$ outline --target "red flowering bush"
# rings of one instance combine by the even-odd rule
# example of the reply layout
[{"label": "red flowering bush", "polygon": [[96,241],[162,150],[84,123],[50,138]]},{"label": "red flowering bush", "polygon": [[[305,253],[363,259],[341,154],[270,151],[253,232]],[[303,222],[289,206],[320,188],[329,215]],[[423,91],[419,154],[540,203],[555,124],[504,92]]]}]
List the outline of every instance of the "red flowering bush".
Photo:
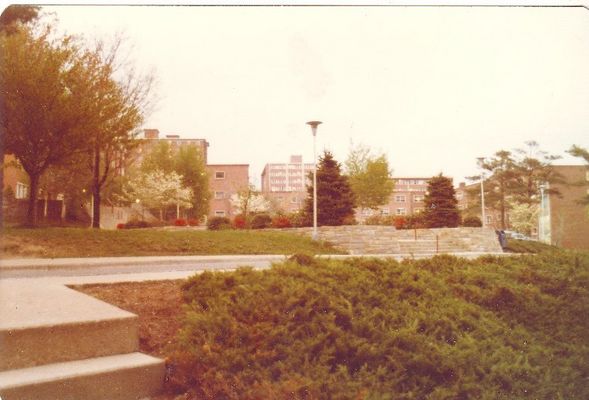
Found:
[{"label": "red flowering bush", "polygon": [[247,221],[244,215],[236,215],[233,221],[233,227],[236,229],[245,229],[247,226]]},{"label": "red flowering bush", "polygon": [[116,229],[124,229],[126,228],[126,224],[124,223],[119,223],[116,225]]},{"label": "red flowering bush", "polygon": [[407,222],[406,218],[402,216],[395,216],[395,217],[393,221],[393,225],[394,225],[396,229],[402,229],[406,228]]},{"label": "red flowering bush", "polygon": [[181,219],[176,219],[174,223],[175,226],[187,226],[187,221],[185,219],[179,218]]},{"label": "red flowering bush", "polygon": [[275,216],[272,220],[271,226],[275,228],[290,228],[292,225],[290,220],[287,216],[283,215],[277,215],[279,216]]},{"label": "red flowering bush", "polygon": [[199,224],[199,220],[197,219],[188,219],[188,225],[191,226],[198,226]]}]

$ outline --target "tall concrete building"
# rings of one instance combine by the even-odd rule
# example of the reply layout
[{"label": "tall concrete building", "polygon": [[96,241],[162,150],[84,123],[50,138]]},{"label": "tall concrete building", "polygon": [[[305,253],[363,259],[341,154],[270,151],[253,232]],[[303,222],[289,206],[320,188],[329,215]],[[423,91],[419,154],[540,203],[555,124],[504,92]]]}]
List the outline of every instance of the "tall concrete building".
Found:
[{"label": "tall concrete building", "polygon": [[300,211],[304,206],[304,202],[307,195],[307,186],[312,185],[312,181],[309,177],[312,172],[314,167],[314,163],[303,163],[302,155],[291,155],[289,163],[274,163],[266,164],[261,175],[261,187],[262,193],[270,202],[274,210],[288,213]]}]

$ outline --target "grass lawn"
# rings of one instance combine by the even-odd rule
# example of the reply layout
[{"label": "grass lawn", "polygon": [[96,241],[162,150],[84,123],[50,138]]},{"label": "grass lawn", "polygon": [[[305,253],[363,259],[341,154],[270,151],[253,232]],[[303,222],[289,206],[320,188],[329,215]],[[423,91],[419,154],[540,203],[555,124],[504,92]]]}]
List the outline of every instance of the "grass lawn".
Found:
[{"label": "grass lawn", "polygon": [[71,257],[130,256],[169,255],[218,255],[241,254],[291,254],[298,253],[323,254],[341,254],[342,252],[325,243],[315,243],[309,238],[278,232],[250,231],[213,231],[148,229],[110,230],[95,230],[84,228],[42,228],[36,229],[6,228],[2,234],[1,248],[3,257],[43,257],[48,258]]}]

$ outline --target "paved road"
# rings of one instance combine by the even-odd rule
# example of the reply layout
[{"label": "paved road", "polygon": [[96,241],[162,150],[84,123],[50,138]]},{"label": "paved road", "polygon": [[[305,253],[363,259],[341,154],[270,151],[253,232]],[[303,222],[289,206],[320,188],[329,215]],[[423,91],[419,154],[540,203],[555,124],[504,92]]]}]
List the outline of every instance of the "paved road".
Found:
[{"label": "paved road", "polygon": [[241,255],[239,256],[190,256],[150,257],[124,257],[44,259],[10,259],[0,261],[0,279],[30,278],[69,277],[83,277],[113,275],[164,274],[169,273],[174,276],[181,272],[185,275],[206,270],[229,270],[244,266],[250,266],[256,268],[267,268],[274,262],[284,261],[285,256],[279,255]]},{"label": "paved road", "polygon": [[[111,257],[89,258],[37,259],[10,259],[0,260],[0,279],[4,280],[15,279],[50,279],[57,282],[66,283],[87,283],[174,279],[181,279],[206,270],[233,270],[242,266],[248,266],[258,269],[269,268],[273,262],[281,262],[287,258],[283,255],[224,255],[222,256],[167,256],[145,257]],[[383,254],[381,255],[366,255],[366,257],[385,257],[398,259],[414,257],[413,255]],[[453,255],[468,258],[476,258],[484,253],[457,253]],[[363,257],[356,255],[335,255],[322,257],[338,258]],[[416,259],[434,256],[433,254],[414,255]],[[504,253],[495,253],[492,255],[509,255]]]}]

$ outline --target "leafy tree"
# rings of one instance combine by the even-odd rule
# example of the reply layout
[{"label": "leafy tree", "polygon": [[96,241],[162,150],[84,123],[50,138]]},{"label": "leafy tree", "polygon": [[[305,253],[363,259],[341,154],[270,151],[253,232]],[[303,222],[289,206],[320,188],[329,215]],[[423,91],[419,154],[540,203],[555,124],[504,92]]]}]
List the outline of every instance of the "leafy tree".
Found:
[{"label": "leafy tree", "polygon": [[510,226],[516,231],[524,234],[530,236],[534,228],[538,226],[538,219],[540,215],[540,209],[537,203],[526,203],[510,202]]},{"label": "leafy tree", "polygon": [[[100,228],[100,216],[101,194],[103,188],[116,174],[112,166],[121,165],[128,153],[140,143],[135,138],[137,134],[137,129],[142,122],[150,104],[153,75],[138,76],[130,67],[121,65],[119,61],[122,50],[122,39],[118,36],[110,47],[99,41],[90,54],[87,70],[88,78],[93,84],[90,90],[91,95],[89,99],[94,109],[93,117],[86,120],[87,125],[88,141],[92,175],[93,213],[93,228]],[[124,76],[119,81],[115,76]]]},{"label": "leafy tree", "polygon": [[171,146],[169,142],[165,140],[160,140],[155,143],[144,158],[141,164],[141,170],[146,173],[157,171],[162,171],[165,173],[169,173],[175,170],[174,154],[173,154]]},{"label": "leafy tree", "polygon": [[37,19],[40,8],[39,6],[19,5],[10,5],[4,10],[0,16],[0,34],[5,34],[9,35],[17,32],[22,24],[28,23]]},{"label": "leafy tree", "polygon": [[[501,219],[501,228],[506,230],[506,215],[509,208],[508,199],[515,194],[518,189],[522,187],[521,173],[517,169],[516,161],[513,157],[511,152],[504,150],[500,150],[491,158],[487,158],[481,161],[480,166],[489,173],[484,175],[484,186],[485,206],[499,211]],[[474,187],[468,194],[474,198],[478,198],[480,207],[480,189]],[[468,179],[480,179],[480,176],[468,177]]]},{"label": "leafy tree", "polygon": [[[578,157],[584,160],[587,165],[587,169],[589,170],[589,150],[585,149],[585,148],[575,145],[573,145],[567,152],[573,156]],[[581,202],[587,205],[589,205],[589,194],[586,194],[581,200]],[[588,212],[589,214],[589,209]]]},{"label": "leafy tree", "polygon": [[[519,154],[519,158],[515,160],[514,168],[517,175],[518,184],[514,188],[514,200],[519,203],[534,204],[538,203],[538,198],[539,188],[541,184],[546,182],[551,183],[562,182],[562,176],[556,172],[552,165],[552,161],[562,158],[560,156],[550,155],[547,152],[540,150],[538,143],[534,141],[525,142],[527,149],[518,149],[515,151]],[[558,193],[554,188],[549,188],[545,191],[549,193]]]},{"label": "leafy tree", "polygon": [[250,214],[253,213],[268,212],[271,206],[270,202],[256,190],[252,184],[247,187],[237,191],[237,193],[233,194],[230,199],[230,202],[232,206],[237,213],[243,215],[246,220],[246,225],[249,225]]},{"label": "leafy tree", "polygon": [[[0,16],[0,36],[7,36],[17,32],[20,26],[35,20],[38,18],[38,12],[40,7],[36,6],[18,5],[10,5],[4,10]],[[4,223],[4,216],[3,212],[4,208],[4,195],[3,191],[4,185],[4,137],[5,131],[0,127],[0,213],[0,228],[2,228]],[[4,95],[0,95],[0,110],[5,111],[4,99]]]},{"label": "leafy tree", "polygon": [[586,163],[589,167],[589,150],[586,149],[577,145],[573,145],[567,152],[573,156],[576,157],[582,158]]},{"label": "leafy tree", "polygon": [[182,177],[182,184],[193,192],[191,212],[194,217],[199,219],[208,214],[209,208],[210,194],[208,182],[209,182],[209,177],[206,170],[203,155],[199,148],[194,145],[180,147],[174,161],[175,161],[174,171]]},{"label": "leafy tree", "polygon": [[370,150],[366,146],[359,145],[351,149],[345,164],[349,179],[349,183],[355,196],[357,206],[364,209],[368,208],[372,209],[376,209],[381,205],[387,202],[392,192],[394,186],[386,155],[375,156],[370,154]]},{"label": "leafy tree", "polygon": [[34,227],[37,222],[37,200],[40,178],[49,167],[63,164],[73,155],[83,151],[87,146],[84,129],[86,119],[91,118],[92,114],[88,108],[89,84],[86,73],[86,56],[69,36],[50,40],[50,30],[46,29],[37,35],[29,28],[24,28],[11,35],[0,37],[0,48],[3,58],[0,68],[0,85],[3,89],[2,101],[0,110],[2,135],[6,151],[14,154],[30,178],[30,188],[27,224]]},{"label": "leafy tree", "polygon": [[[347,177],[341,174],[341,165],[335,160],[330,152],[326,150],[319,160],[319,164],[317,170],[317,213],[318,225],[342,225],[354,217],[355,198],[349,183]],[[306,221],[312,221],[313,217],[313,188],[311,184],[307,189],[308,195],[305,202],[304,212]]]},{"label": "leafy tree", "polygon": [[154,172],[141,173],[129,180],[126,185],[125,192],[125,198],[130,202],[134,202],[138,199],[144,207],[158,209],[160,212],[160,219],[164,220],[164,211],[168,206],[175,205],[178,207],[190,207],[192,203],[192,193],[190,189],[184,187],[182,183],[182,179],[177,173],[173,172],[166,173],[163,171],[159,170]]},{"label": "leafy tree", "polygon": [[440,175],[431,178],[428,182],[428,188],[424,200],[424,220],[428,228],[453,227],[457,227],[460,222],[460,214],[457,206],[458,202],[455,196],[455,191],[451,179]]}]

